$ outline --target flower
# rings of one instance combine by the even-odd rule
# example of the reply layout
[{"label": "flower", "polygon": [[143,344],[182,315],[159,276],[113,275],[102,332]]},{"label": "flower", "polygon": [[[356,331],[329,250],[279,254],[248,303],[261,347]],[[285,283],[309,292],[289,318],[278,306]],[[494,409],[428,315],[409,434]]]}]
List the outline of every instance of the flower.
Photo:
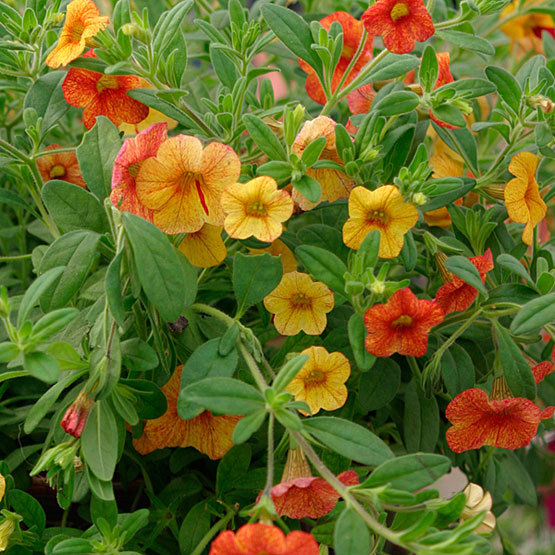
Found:
[{"label": "flower", "polygon": [[312,346],[302,351],[301,354],[305,354],[310,357],[286,388],[294,396],[296,401],[304,401],[308,404],[313,415],[321,409],[332,411],[337,409],[345,404],[347,397],[347,390],[345,383],[349,377],[351,372],[349,361],[342,353],[338,352],[329,353],[324,347]]},{"label": "flower", "polygon": [[343,227],[343,242],[352,249],[358,249],[367,235],[374,229],[380,230],[380,239],[379,256],[383,258],[394,258],[400,253],[404,240],[402,236],[416,224],[418,217],[418,212],[414,205],[403,202],[403,197],[397,188],[391,185],[384,185],[372,191],[360,186],[353,189],[348,201],[349,217]]},{"label": "flower", "polygon": [[126,138],[114,162],[111,186],[112,190],[110,197],[113,205],[124,211],[128,211],[152,222],[152,211],[142,205],[137,195],[136,186],[136,178],[142,164],[146,159],[156,155],[160,146],[167,138],[167,123],[156,123],[140,133],[135,137]]},{"label": "flower", "polygon": [[283,335],[295,335],[302,330],[309,335],[320,335],[326,327],[327,321],[326,313],[332,311],[334,304],[334,298],[333,294],[326,285],[320,282],[314,282],[306,273],[295,272],[285,274],[276,288],[264,298],[264,304],[267,310],[275,315],[274,322],[277,331]]},{"label": "flower", "polygon": [[213,460],[221,458],[233,445],[231,438],[235,426],[241,417],[233,415],[213,416],[210,411],[205,411],[190,420],[182,420],[177,413],[177,400],[179,393],[183,366],[181,365],[175,371],[170,379],[161,389],[167,399],[168,405],[167,411],[161,416],[155,419],[146,421],[142,436],[137,439],[133,439],[133,445],[140,454],[145,455],[157,449],[168,447],[193,447]]},{"label": "flower", "polygon": [[249,253],[255,255],[267,252],[273,256],[280,256],[283,267],[283,272],[286,273],[296,271],[298,264],[292,251],[282,240],[278,239],[278,240],[273,241],[269,247],[258,249],[249,248]]},{"label": "flower", "polygon": [[213,267],[220,264],[225,258],[227,250],[221,236],[222,226],[215,226],[208,224],[204,224],[202,228],[196,232],[188,233],[179,244],[178,248],[188,259],[194,265],[203,268]]},{"label": "flower", "polygon": [[490,492],[486,492],[477,484],[473,483],[469,483],[463,492],[466,497],[466,503],[459,520],[461,524],[475,515],[483,511],[487,511],[481,523],[474,531],[474,533],[488,533],[492,532],[496,524],[496,519],[494,515],[491,511],[492,505],[492,497]]},{"label": "flower", "polygon": [[372,83],[368,83],[355,90],[348,95],[348,105],[350,110],[353,115],[369,112],[373,101],[377,93],[374,89]]},{"label": "flower", "polygon": [[408,355],[418,357],[425,355],[427,348],[428,335],[432,327],[442,322],[444,317],[442,309],[434,301],[418,299],[409,288],[397,290],[387,303],[374,305],[367,310],[364,316],[364,324],[368,333],[365,342],[366,350],[375,356],[387,357],[396,352],[402,355]]},{"label": "flower", "polygon": [[[57,179],[69,182],[86,189],[86,185],[81,173],[78,161],[75,152],[64,152],[42,156],[36,161],[39,172],[43,181],[46,182],[53,179]],[[48,146],[45,150],[51,150],[63,148],[61,145],[53,144]]]},{"label": "flower", "polygon": [[[297,448],[289,450],[287,459],[282,478],[280,483],[272,487],[271,492],[272,500],[279,516],[286,516],[293,519],[310,518],[320,518],[333,510],[340,496],[332,486],[322,478],[312,476],[309,466],[301,449]],[[349,470],[336,476],[346,486],[357,485],[359,481],[356,472]]]},{"label": "flower", "polygon": [[66,18],[56,47],[50,52],[45,61],[46,65],[52,68],[57,68],[61,65],[66,65],[80,56],[84,51],[86,46],[87,40],[94,36],[108,24],[110,18],[101,16],[95,3],[91,0],[72,0],[67,6]]},{"label": "flower", "polygon": [[245,239],[252,236],[264,242],[272,242],[280,236],[283,230],[282,223],[290,218],[293,212],[294,204],[288,192],[284,190],[278,190],[277,183],[272,177],[262,176],[253,179],[246,183],[237,183],[227,186],[221,197],[221,204],[226,216],[224,223],[225,230],[230,237],[237,239]]},{"label": "flower", "polygon": [[[452,280],[439,288],[436,294],[435,301],[443,310],[445,314],[457,311],[463,311],[470,307],[478,293],[477,289],[467,283],[457,276],[453,275]],[[479,272],[482,282],[485,283],[486,274],[494,268],[492,255],[490,248],[481,256],[473,257],[469,259]]]},{"label": "flower", "polygon": [[61,426],[66,432],[74,437],[79,438],[81,435],[85,426],[89,414],[94,404],[94,399],[88,396],[86,392],[82,391],[66,411],[61,421]]},{"label": "flower", "polygon": [[512,397],[504,378],[495,378],[490,397],[483,390],[476,388],[465,390],[454,398],[448,405],[446,411],[446,418],[454,425],[446,431],[446,439],[449,446],[453,451],[458,453],[472,449],[477,449],[485,445],[508,449],[517,449],[528,445],[536,433],[539,424],[542,419],[551,418],[555,412],[555,406],[548,407],[542,411],[535,403],[527,399],[518,397]]},{"label": "flower", "polygon": [[[104,115],[117,126],[123,122],[132,123],[138,123],[146,118],[149,110],[146,105],[128,96],[127,91],[136,88],[143,88],[147,86],[145,80],[133,75],[108,75],[86,69],[73,67],[68,72],[62,84],[63,95],[67,103],[78,108],[84,108],[83,115],[83,122],[86,128],[90,129],[94,126],[97,116]],[[91,50],[83,57],[95,57],[95,53]]]},{"label": "flower", "polygon": [[[353,182],[343,171],[332,169],[307,169],[306,174],[319,182],[321,186],[321,196],[319,201],[315,203],[310,201],[294,188],[293,199],[303,210],[310,210],[323,201],[333,202],[341,198],[347,198],[353,186]],[[300,158],[305,148],[315,140],[321,137],[326,137],[326,143],[320,155],[320,160],[329,160],[344,165],[336,151],[335,121],[325,116],[319,116],[313,120],[306,122],[297,136],[291,148],[291,152]]]},{"label": "flower", "polygon": [[153,223],[166,233],[188,233],[197,231],[206,223],[213,225],[223,225],[225,217],[220,201],[224,189],[237,181],[241,170],[240,160],[231,147],[217,142],[210,143],[204,149],[200,140],[195,137],[186,135],[180,135],[168,139],[161,144],[156,156],[148,159],[143,163],[137,176],[137,194],[140,201],[148,208],[153,210]]},{"label": "flower", "polygon": [[[149,107],[149,109],[147,117],[138,123],[132,124],[124,122],[119,125],[119,130],[124,132],[124,135],[135,135],[155,124],[160,123],[164,123],[167,125],[167,129],[174,129],[177,125],[177,121],[159,111]],[[146,81],[144,86],[147,86]]]},{"label": "flower", "polygon": [[385,47],[392,52],[400,54],[412,52],[416,41],[423,42],[433,35],[435,31],[431,17],[425,7],[423,0],[379,0],[362,14],[362,22],[369,33],[375,36],[382,36]]},{"label": "flower", "polygon": [[540,383],[545,377],[555,371],[555,363],[547,361],[542,361],[533,367],[532,370],[536,384]]},{"label": "flower", "polygon": [[522,241],[528,245],[532,244],[533,229],[545,216],[547,209],[546,205],[540,195],[538,185],[535,176],[538,160],[534,153],[523,151],[513,157],[509,165],[509,171],[516,176],[507,183],[504,194],[507,213],[514,222],[526,224],[522,234]]},{"label": "flower", "polygon": [[6,551],[9,543],[10,537],[15,530],[17,519],[11,518],[4,518],[0,524],[0,551]]},{"label": "flower", "polygon": [[1,473],[0,476],[0,500],[1,502],[3,498],[5,493],[6,487],[6,482],[4,477]]},{"label": "flower", "polygon": [[235,533],[229,530],[222,531],[211,544],[209,555],[319,555],[319,547],[313,536],[306,532],[295,530],[286,536],[278,527],[261,523],[251,523],[243,526]]},{"label": "flower", "polygon": [[[332,23],[337,22],[341,25],[343,32],[343,48],[332,77],[331,92],[335,92],[359,46],[363,32],[363,26],[361,22],[345,11],[337,11],[319,20],[322,27],[329,31]],[[325,104],[327,99],[314,69],[303,60],[299,59],[300,66],[308,74],[305,85],[309,97],[320,104]],[[373,36],[368,36],[360,53],[342,86],[350,83],[372,56],[372,48]]]}]

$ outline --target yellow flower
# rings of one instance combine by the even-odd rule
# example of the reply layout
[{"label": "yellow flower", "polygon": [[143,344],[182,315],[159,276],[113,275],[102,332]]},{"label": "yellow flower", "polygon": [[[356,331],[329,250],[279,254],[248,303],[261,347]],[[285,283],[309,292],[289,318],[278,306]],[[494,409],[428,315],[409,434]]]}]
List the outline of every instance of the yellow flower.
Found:
[{"label": "yellow flower", "polygon": [[5,493],[6,485],[5,479],[3,475],[1,473],[0,475],[0,502],[3,498]]},{"label": "yellow flower", "polygon": [[391,185],[384,185],[373,191],[360,186],[353,189],[349,198],[349,218],[343,226],[343,242],[352,249],[358,249],[367,235],[373,230],[378,229],[381,236],[380,241],[379,256],[383,258],[394,258],[399,254],[404,242],[403,235],[416,224],[418,217],[418,212],[415,206],[403,201],[403,197],[397,188]]},{"label": "yellow flower", "polygon": [[283,335],[295,335],[302,330],[309,335],[320,335],[326,327],[327,321],[326,314],[332,310],[334,305],[334,299],[333,294],[326,285],[320,282],[315,282],[306,274],[295,271],[284,275],[276,288],[264,300],[264,304],[267,310],[275,315],[274,324],[277,331]]},{"label": "yellow flower", "polygon": [[467,499],[466,503],[460,518],[460,523],[464,522],[472,517],[476,514],[483,511],[487,512],[481,524],[473,531],[476,533],[488,533],[492,532],[496,524],[496,519],[494,515],[491,511],[492,505],[492,498],[489,492],[484,493],[484,490],[477,484],[470,482],[463,492]]},{"label": "yellow flower", "polygon": [[0,523],[0,552],[6,551],[9,541],[10,537],[15,529],[15,520],[11,518],[7,518]]},{"label": "yellow flower", "polygon": [[273,256],[281,256],[281,260],[284,273],[292,272],[297,270],[297,262],[293,253],[285,243],[282,240],[278,239],[273,241],[270,246],[262,249],[255,249],[249,248],[249,253],[255,255],[259,255],[267,252]]},{"label": "yellow flower", "polygon": [[505,203],[508,215],[514,222],[526,224],[522,236],[523,242],[528,245],[532,244],[533,229],[545,216],[547,209],[546,205],[539,193],[539,188],[535,176],[538,161],[536,155],[527,151],[519,153],[513,157],[509,165],[509,171],[516,177],[509,181],[505,188]]},{"label": "yellow flower", "polygon": [[[513,18],[500,27],[501,31],[513,40],[517,40],[525,38],[541,38],[541,30],[554,28],[554,23],[551,15],[540,13],[529,13]],[[517,7],[518,2],[514,1],[502,10],[501,17],[507,16],[513,12]],[[524,3],[524,8],[538,4],[541,0],[532,0]]]},{"label": "yellow flower", "polygon": [[228,235],[236,239],[245,239],[252,236],[264,242],[272,242],[280,236],[283,230],[282,223],[291,217],[294,205],[289,193],[283,190],[278,190],[277,183],[273,178],[266,176],[261,176],[244,183],[237,183],[227,186],[222,195],[221,204],[224,211],[227,215],[224,222],[224,227]]},{"label": "yellow flower", "polygon": [[297,375],[286,388],[294,396],[296,401],[303,401],[308,404],[313,415],[321,409],[332,411],[341,407],[345,404],[347,397],[347,390],[345,383],[350,375],[351,369],[348,359],[340,352],[329,353],[324,347],[313,346],[303,350],[301,354],[309,355],[309,358]]},{"label": "yellow flower", "polygon": [[198,267],[206,268],[218,265],[223,261],[227,253],[227,250],[221,236],[222,226],[214,226],[209,224],[205,224],[202,228],[196,232],[190,233],[185,236],[179,245],[178,248],[188,259],[192,264]]},{"label": "yellow flower", "polygon": [[156,123],[163,122],[167,122],[167,129],[174,129],[177,125],[177,121],[167,116],[161,112],[150,107],[149,109],[147,117],[137,124],[132,124],[124,122],[119,125],[119,130],[124,132],[124,135],[135,135]]}]

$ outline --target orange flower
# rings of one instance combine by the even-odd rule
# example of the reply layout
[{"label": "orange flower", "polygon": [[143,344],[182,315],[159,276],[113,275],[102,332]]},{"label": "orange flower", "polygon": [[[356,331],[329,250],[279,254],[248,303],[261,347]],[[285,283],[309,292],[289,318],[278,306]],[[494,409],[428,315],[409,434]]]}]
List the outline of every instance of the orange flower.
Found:
[{"label": "orange flower", "polygon": [[[353,186],[353,181],[342,171],[331,169],[308,169],[306,174],[320,182],[322,192],[319,202],[313,203],[296,190],[293,190],[293,200],[304,210],[310,210],[323,201],[333,202],[341,198],[347,198]],[[321,137],[326,137],[326,143],[319,160],[328,160],[338,163],[343,164],[336,150],[335,121],[325,116],[319,116],[313,120],[305,123],[295,140],[291,148],[292,153],[301,157],[304,150],[310,143]]]},{"label": "orange flower", "polygon": [[442,309],[434,301],[418,299],[408,287],[395,292],[386,304],[375,305],[368,309],[364,316],[364,323],[368,333],[365,342],[366,350],[375,356],[387,357],[396,352],[402,355],[408,355],[418,357],[426,355],[428,335],[432,327],[442,322],[444,317]]},{"label": "orange flower", "polygon": [[423,42],[433,35],[435,31],[431,17],[425,7],[423,0],[379,0],[362,14],[362,22],[369,33],[374,36],[382,36],[385,47],[392,52],[400,54],[412,52],[416,41]]},{"label": "orange flower", "polygon": [[536,384],[540,382],[548,375],[555,371],[555,363],[547,361],[542,361],[533,367],[532,370]]},{"label": "orange flower", "polygon": [[202,228],[196,232],[188,233],[179,244],[178,248],[188,259],[194,265],[203,268],[213,267],[218,265],[226,258],[227,250],[221,236],[222,226],[215,226],[208,224],[204,224]]},{"label": "orange flower", "polygon": [[[446,84],[455,81],[450,71],[450,54],[447,52],[439,52],[435,54],[438,64],[438,75],[434,88],[434,90]],[[408,85],[414,84],[415,80],[415,70],[410,70],[403,81]],[[418,94],[422,94],[422,90],[420,86],[415,86],[410,88],[413,89]]]},{"label": "orange flower", "polygon": [[[329,30],[333,22],[339,22],[343,30],[343,47],[341,56],[336,66],[332,77],[331,92],[333,93],[337,88],[359,46],[363,32],[363,26],[361,22],[345,11],[339,11],[331,14],[320,20],[320,24],[327,30]],[[327,99],[315,72],[305,61],[299,59],[300,66],[308,74],[305,85],[306,90],[309,96],[316,102],[321,104],[325,104]],[[354,64],[349,74],[345,80],[344,85],[349,84],[360,71],[363,67],[372,57],[372,46],[373,36],[368,36],[361,53]]]},{"label": "orange flower", "polygon": [[418,211],[412,204],[403,202],[403,197],[397,188],[391,185],[384,185],[372,191],[360,186],[353,189],[348,201],[349,217],[343,227],[343,242],[352,249],[358,249],[367,235],[374,229],[380,230],[380,241],[379,256],[383,258],[393,258],[399,255],[404,242],[403,235],[416,224],[418,217]]},{"label": "orange flower", "polygon": [[342,353],[338,352],[329,353],[324,347],[313,346],[303,350],[301,354],[310,355],[308,360],[287,387],[287,391],[294,395],[296,401],[303,401],[308,404],[313,415],[321,409],[332,411],[337,409],[344,405],[347,399],[347,390],[345,383],[349,377],[351,372],[349,361]]},{"label": "orange flower", "polygon": [[306,532],[296,530],[286,535],[277,527],[261,523],[251,523],[243,526],[235,533],[229,530],[221,532],[211,544],[209,555],[319,555],[319,547],[313,536]]},{"label": "orange flower", "polygon": [[326,285],[320,282],[315,282],[306,274],[295,271],[284,275],[278,285],[264,300],[264,304],[267,310],[275,315],[274,322],[277,331],[283,335],[295,335],[302,330],[309,335],[320,335],[324,330],[327,323],[326,314],[332,310],[334,305],[334,298],[333,294]]},{"label": "orange flower", "polygon": [[535,177],[538,160],[534,153],[523,151],[513,157],[509,165],[509,170],[515,177],[507,183],[504,194],[505,198],[505,205],[509,216],[514,222],[526,224],[522,234],[522,241],[528,245],[532,244],[533,231],[535,227],[546,215],[547,207],[540,195],[538,184]]},{"label": "orange flower", "polygon": [[109,22],[109,18],[100,16],[99,11],[95,3],[91,0],[72,0],[67,6],[66,18],[56,47],[50,52],[45,61],[46,65],[52,68],[57,68],[61,65],[66,65],[80,56],[84,51],[86,46],[87,40],[96,35],[99,31],[104,29]]},{"label": "orange flower", "polygon": [[158,123],[139,133],[136,137],[126,138],[114,162],[111,186],[112,190],[110,197],[113,204],[123,211],[128,211],[152,222],[152,211],[141,204],[137,195],[136,184],[136,178],[142,164],[146,159],[156,155],[160,146],[167,138],[167,123]]},{"label": "orange flower", "polygon": [[[62,85],[62,89],[66,103],[79,108],[84,108],[83,115],[83,122],[87,130],[94,126],[97,116],[104,115],[117,126],[123,122],[132,123],[137,123],[145,119],[148,114],[148,107],[142,103],[128,96],[127,91],[136,88],[145,88],[146,82],[142,79],[133,75],[108,75],[85,69],[72,67],[68,72]],[[96,57],[91,49],[84,57]]]},{"label": "orange flower", "polygon": [[151,420],[147,420],[144,426],[143,435],[137,439],[133,439],[133,445],[140,454],[145,455],[157,449],[168,447],[193,447],[213,460],[221,458],[233,445],[231,438],[234,428],[241,416],[228,415],[218,416],[213,416],[210,411],[205,411],[196,417],[189,420],[182,420],[177,413],[177,400],[180,389],[181,375],[183,367],[181,364],[175,371],[170,379],[162,388],[168,402],[168,409],[161,417]]},{"label": "orange flower", "polygon": [[[75,152],[66,152],[64,153],[54,154],[43,156],[37,159],[37,166],[42,179],[45,182],[53,179],[57,179],[69,182],[86,189],[86,185],[81,173]],[[50,150],[62,148],[60,144],[52,144],[44,150]]]},{"label": "orange flower", "polygon": [[254,255],[263,254],[267,252],[273,256],[281,256],[281,260],[284,273],[296,271],[298,265],[293,253],[289,248],[282,240],[279,239],[272,242],[271,246],[261,249],[255,249],[249,248],[249,253]]},{"label": "orange flower", "polygon": [[[337,503],[340,496],[332,486],[322,478],[312,476],[309,466],[301,449],[297,448],[289,451],[281,482],[271,488],[271,496],[278,515],[296,519],[307,518],[319,518],[331,512]],[[348,486],[359,484],[358,475],[353,470],[341,473],[337,477],[342,483]]]},{"label": "orange flower", "polygon": [[350,111],[354,115],[369,112],[373,101],[377,93],[375,91],[371,82],[355,90],[348,95],[348,103]]},{"label": "orange flower", "polygon": [[196,232],[206,223],[213,225],[223,225],[225,215],[220,203],[222,193],[226,186],[235,183],[240,175],[241,165],[238,157],[231,147],[217,142],[210,143],[204,149],[200,140],[191,136],[180,135],[168,139],[162,143],[156,156],[148,159],[142,165],[137,176],[137,193],[140,201],[153,211],[153,223],[163,231],[170,234]]},{"label": "orange flower", "polygon": [[[452,280],[439,288],[436,294],[435,301],[443,310],[445,314],[457,311],[463,311],[470,307],[474,301],[478,293],[476,289],[454,274]],[[494,268],[491,250],[489,249],[481,256],[473,257],[469,259],[479,272],[482,282],[485,283],[486,274]]]},{"label": "orange flower", "polygon": [[293,212],[293,202],[288,192],[284,190],[278,190],[277,183],[272,177],[262,176],[253,179],[246,183],[237,183],[227,186],[221,197],[221,205],[226,214],[224,225],[225,230],[231,238],[244,239],[252,236],[264,242],[272,242],[280,236],[283,230],[282,223],[290,218]]}]

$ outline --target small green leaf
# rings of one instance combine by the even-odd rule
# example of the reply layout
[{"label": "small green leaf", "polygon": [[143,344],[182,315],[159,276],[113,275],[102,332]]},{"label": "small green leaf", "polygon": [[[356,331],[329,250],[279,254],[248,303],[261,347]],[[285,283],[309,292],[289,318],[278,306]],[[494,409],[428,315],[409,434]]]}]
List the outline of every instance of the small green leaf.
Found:
[{"label": "small green leaf", "polygon": [[192,553],[197,546],[208,533],[210,529],[211,513],[207,499],[198,503],[191,508],[186,515],[180,527],[178,538],[180,553]]},{"label": "small green leaf", "polygon": [[437,32],[437,36],[465,50],[469,50],[479,52],[488,55],[495,55],[495,49],[489,41],[479,36],[473,34],[452,30],[442,30]]},{"label": "small green leaf", "polygon": [[246,475],[250,464],[252,454],[252,450],[250,446],[233,446],[219,462],[216,478],[216,494],[220,499],[222,494],[233,489],[236,480]]},{"label": "small green leaf", "polygon": [[297,355],[291,359],[281,368],[272,385],[272,388],[277,394],[284,390],[287,386],[295,377],[304,365],[309,359],[309,355]]},{"label": "small green leaf", "polygon": [[439,427],[440,421],[438,404],[435,397],[428,398],[424,392],[414,379],[407,385],[405,394],[404,421],[404,439],[407,451],[412,452],[422,451],[433,452],[435,448],[439,435]]},{"label": "small green leaf", "polygon": [[299,178],[294,180],[292,184],[294,188],[311,202],[319,202],[321,195],[321,186],[319,182],[315,179],[307,175],[304,175]]},{"label": "small green leaf", "polygon": [[484,295],[487,296],[487,291],[483,283],[478,270],[477,269],[468,258],[461,256],[452,256],[446,260],[445,265],[448,270],[479,291]]},{"label": "small green leaf", "polygon": [[242,119],[250,135],[257,146],[273,160],[282,161],[287,161],[287,156],[283,146],[266,123],[258,117],[252,114],[245,114]]},{"label": "small green leaf", "polygon": [[546,324],[555,322],[555,293],[550,293],[541,297],[532,300],[526,303],[516,315],[510,327],[511,331],[516,334],[525,334],[539,330]]},{"label": "small green leaf", "polygon": [[67,75],[67,71],[58,70],[53,71],[41,76],[29,89],[24,100],[24,109],[29,108],[34,108],[38,116],[43,118],[42,129],[43,135],[64,116],[71,107],[65,100],[62,89],[62,83]]},{"label": "small green leaf", "polygon": [[51,285],[59,278],[64,270],[64,268],[59,266],[46,271],[37,278],[29,287],[26,291],[21,301],[18,314],[17,323],[17,328],[21,327],[30,311],[39,301],[43,293],[48,290]]},{"label": "small green leaf", "polygon": [[79,313],[78,309],[74,308],[63,308],[61,309],[55,310],[43,316],[33,325],[33,329],[31,337],[33,341],[42,342],[47,338],[53,335],[62,329],[74,319]]},{"label": "small green leaf", "polygon": [[497,88],[498,94],[515,114],[519,113],[522,91],[515,77],[503,68],[495,66],[487,66],[485,72],[487,77]]},{"label": "small green leaf", "polygon": [[109,265],[104,278],[104,287],[109,308],[112,315],[119,326],[123,328],[126,313],[122,297],[122,291],[120,279],[120,271],[123,253],[121,252],[113,258]]},{"label": "small green leaf", "polygon": [[234,429],[232,436],[232,440],[235,445],[238,445],[248,440],[262,425],[266,419],[267,413],[265,410],[260,410],[243,417],[237,424]]},{"label": "small green leaf", "polygon": [[364,326],[363,317],[359,314],[355,313],[350,317],[348,325],[348,333],[350,343],[357,366],[364,372],[368,371],[374,365],[376,358],[367,351],[365,347],[365,338],[367,334],[366,330]]},{"label": "small green leaf", "polygon": [[392,401],[399,389],[401,380],[401,368],[395,361],[390,358],[379,358],[370,370],[362,374],[359,385],[359,401],[364,410],[369,411],[376,410],[385,406]]},{"label": "small green leaf", "polygon": [[413,91],[395,91],[381,99],[376,105],[372,105],[372,110],[376,110],[380,115],[389,116],[398,115],[408,113],[414,110],[419,104],[419,97]]},{"label": "small green leaf", "polygon": [[157,367],[159,363],[159,360],[156,351],[148,344],[138,338],[131,338],[120,343],[122,360],[123,364],[130,370],[139,372],[151,370]]},{"label": "small green leaf", "polygon": [[311,167],[319,158],[321,153],[325,146],[327,141],[326,137],[319,137],[310,143],[305,149],[302,154],[301,159],[304,164],[308,167]]},{"label": "small green leaf", "polygon": [[295,252],[296,256],[305,267],[307,271],[317,279],[328,285],[331,289],[344,297],[345,293],[345,281],[343,276],[347,269],[342,260],[332,253],[321,248],[309,245],[302,245],[296,248]]},{"label": "small green leaf", "polygon": [[59,371],[59,365],[55,358],[45,352],[37,351],[24,354],[23,367],[32,376],[47,383],[53,383],[58,379]]},{"label": "small green leaf", "polygon": [[11,509],[21,515],[25,524],[29,528],[36,527],[35,531],[41,537],[46,525],[46,516],[44,510],[39,502],[34,497],[23,491],[15,489],[11,489],[9,492],[9,504]]},{"label": "small green leaf", "polygon": [[423,54],[419,71],[418,80],[424,92],[428,93],[432,91],[436,83],[439,71],[439,67],[435,50],[430,44],[425,49]]}]

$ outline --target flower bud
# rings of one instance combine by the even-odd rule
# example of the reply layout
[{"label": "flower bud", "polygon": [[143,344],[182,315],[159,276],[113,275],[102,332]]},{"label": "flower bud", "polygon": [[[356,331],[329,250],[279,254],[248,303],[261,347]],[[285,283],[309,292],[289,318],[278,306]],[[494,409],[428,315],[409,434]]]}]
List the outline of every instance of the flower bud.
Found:
[{"label": "flower bud", "polygon": [[474,0],[475,5],[480,11],[481,15],[487,15],[497,13],[501,11],[505,6],[511,2],[511,0]]},{"label": "flower bud", "polygon": [[530,96],[527,100],[528,105],[534,108],[538,107],[545,113],[549,114],[553,112],[555,108],[555,103],[550,99],[542,95],[534,95]]},{"label": "flower bud", "polygon": [[470,482],[463,492],[467,499],[466,503],[460,518],[461,523],[469,519],[478,513],[486,510],[487,512],[482,522],[474,531],[476,533],[489,533],[493,531],[497,520],[491,511],[492,503],[492,498],[490,493],[485,491],[477,484]]},{"label": "flower bud", "polygon": [[10,511],[4,509],[1,514],[6,517],[5,519],[0,522],[0,552],[6,551],[9,541],[10,537],[15,530],[16,527],[16,523],[22,520],[22,517],[19,515]]},{"label": "flower bud", "polygon": [[146,43],[148,42],[149,38],[147,34],[143,28],[134,23],[127,23],[122,25],[121,29],[122,33],[128,36],[135,38],[141,42]]},{"label": "flower bud", "polygon": [[383,295],[386,289],[385,284],[383,281],[376,280],[371,284],[369,288],[371,292],[372,293],[378,295]]},{"label": "flower bud", "polygon": [[424,205],[428,202],[428,198],[425,194],[421,192],[416,192],[412,197],[412,201],[415,205],[420,206]]},{"label": "flower bud", "polygon": [[86,393],[82,391],[74,402],[67,410],[61,422],[61,425],[67,433],[77,438],[81,436],[83,430],[87,420],[90,411],[94,403],[94,399],[88,397]]}]

